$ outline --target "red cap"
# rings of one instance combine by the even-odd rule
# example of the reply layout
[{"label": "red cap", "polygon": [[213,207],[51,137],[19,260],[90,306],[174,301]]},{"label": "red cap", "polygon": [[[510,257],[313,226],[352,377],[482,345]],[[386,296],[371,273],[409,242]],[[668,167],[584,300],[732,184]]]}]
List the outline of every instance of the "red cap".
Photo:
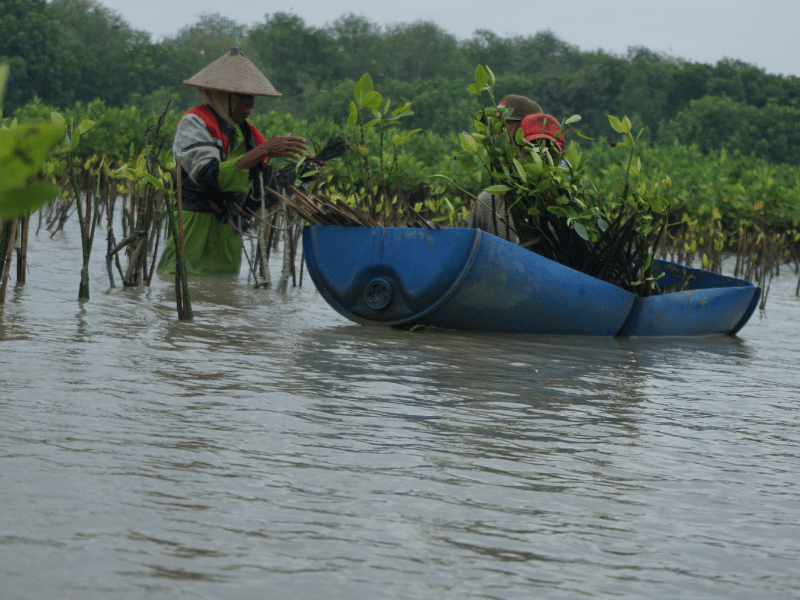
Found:
[{"label": "red cap", "polygon": [[547,139],[555,143],[559,151],[563,153],[565,141],[565,137],[562,133],[558,138],[556,136],[559,132],[561,128],[559,121],[552,116],[541,113],[527,115],[522,121],[520,126],[524,134],[524,139],[529,142],[541,138]]}]

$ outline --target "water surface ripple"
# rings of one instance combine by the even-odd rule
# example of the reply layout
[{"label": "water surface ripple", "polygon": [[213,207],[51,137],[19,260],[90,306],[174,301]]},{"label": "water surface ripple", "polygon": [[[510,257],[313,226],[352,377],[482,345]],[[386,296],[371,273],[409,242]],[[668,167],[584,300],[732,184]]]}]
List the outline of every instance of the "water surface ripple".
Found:
[{"label": "water surface ripple", "polygon": [[284,293],[249,289],[245,277],[209,277],[191,281],[196,318],[191,324],[176,321],[171,280],[159,278],[150,289],[109,289],[100,254],[92,261],[91,301],[77,302],[79,252],[75,235],[41,236],[31,241],[29,283],[10,288],[0,312],[0,577],[3,599],[254,598],[453,598],[797,598],[800,594],[800,482],[798,390],[800,386],[800,308],[791,274],[774,281],[766,311],[758,311],[737,338],[609,339],[493,335],[459,332],[407,332],[353,325],[332,312],[309,283]]}]

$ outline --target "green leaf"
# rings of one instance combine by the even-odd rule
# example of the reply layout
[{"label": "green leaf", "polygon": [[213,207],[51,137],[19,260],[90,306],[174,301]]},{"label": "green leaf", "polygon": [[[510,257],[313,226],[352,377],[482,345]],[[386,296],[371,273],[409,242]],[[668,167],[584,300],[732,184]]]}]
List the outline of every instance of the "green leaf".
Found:
[{"label": "green leaf", "polygon": [[462,132],[459,136],[462,148],[466,151],[476,155],[479,147],[478,143],[470,134]]},{"label": "green leaf", "polygon": [[589,238],[588,232],[586,228],[582,223],[578,222],[573,222],[572,227],[577,234],[584,240],[588,240]]},{"label": "green leaf", "polygon": [[79,125],[77,129],[77,133],[82,135],[92,127],[96,123],[89,119],[84,119]]},{"label": "green leaf", "polygon": [[399,118],[403,116],[407,116],[413,114],[411,110],[411,102],[409,102],[404,105],[394,110],[389,114],[390,118]]},{"label": "green leaf", "polygon": [[629,120],[627,116],[623,116],[623,125],[625,128],[625,132],[628,133],[630,132],[632,128],[632,124],[630,120]]},{"label": "green leaf", "polygon": [[540,159],[539,163],[534,163],[528,162],[524,164],[525,169],[528,174],[532,176],[538,176],[542,174],[544,170]]},{"label": "green leaf", "polygon": [[64,118],[60,113],[56,112],[51,112],[51,119],[53,123],[59,125],[62,129],[66,130],[67,124]]},{"label": "green leaf", "polygon": [[486,68],[489,78],[489,84],[492,88],[495,86],[496,80],[495,76],[491,69],[490,69],[487,64]]},{"label": "green leaf", "polygon": [[479,96],[481,95],[481,89],[476,86],[474,83],[467,87],[468,92],[472,95]]},{"label": "green leaf", "polygon": [[392,141],[395,146],[399,146],[409,139],[413,135],[414,135],[422,130],[418,128],[393,137]]},{"label": "green leaf", "polygon": [[157,189],[161,191],[167,191],[162,181],[159,180],[149,173],[144,173],[144,178],[152,185]]},{"label": "green leaf", "polygon": [[380,93],[376,91],[371,91],[365,95],[362,104],[363,108],[367,108],[378,111],[382,102],[382,97]]},{"label": "green leaf", "polygon": [[462,168],[469,169],[476,167],[475,155],[471,153],[463,152],[458,154],[454,157],[457,162]]},{"label": "green leaf", "polygon": [[486,71],[482,65],[477,65],[475,72],[474,83],[477,89],[482,90],[486,89],[486,85],[488,82],[488,75]]},{"label": "green leaf", "polygon": [[577,169],[580,163],[581,155],[578,151],[577,144],[571,142],[569,146],[565,155],[566,160],[569,162],[573,169]]},{"label": "green leaf", "polygon": [[348,118],[348,126],[354,127],[357,121],[358,115],[358,109],[355,103],[351,101],[350,106],[350,114]]},{"label": "green leaf", "polygon": [[564,125],[568,125],[577,122],[581,120],[581,116],[579,115],[574,115],[565,120]]},{"label": "green leaf", "polygon": [[583,139],[589,141],[594,141],[594,138],[590,137],[587,136],[578,131],[573,129],[573,134],[581,139]]},{"label": "green leaf", "polygon": [[365,73],[356,85],[354,92],[355,99],[359,107],[363,107],[365,97],[374,90],[373,83],[371,77],[368,73]]},{"label": "green leaf", "polygon": [[512,189],[505,185],[499,184],[484,188],[486,192],[493,195],[499,195],[504,194]]},{"label": "green leaf", "polygon": [[16,218],[25,214],[32,212],[56,198],[59,192],[56,187],[42,182],[36,181],[24,187],[0,191],[0,219],[6,220]]},{"label": "green leaf", "polygon": [[626,128],[622,121],[618,118],[612,115],[607,115],[609,121],[611,126],[615,132],[620,133],[627,133],[631,130],[628,128]]},{"label": "green leaf", "polygon": [[527,184],[527,174],[525,169],[520,161],[514,158],[513,163],[521,179]]},{"label": "green leaf", "polygon": [[2,101],[4,97],[6,85],[9,73],[9,65],[3,62],[0,66],[0,118],[2,118]]},{"label": "green leaf", "polygon": [[0,165],[4,172],[0,185],[0,189],[7,189],[15,187],[26,181],[36,174],[50,155],[55,146],[64,137],[64,132],[59,125],[47,124],[27,124],[0,131]]}]

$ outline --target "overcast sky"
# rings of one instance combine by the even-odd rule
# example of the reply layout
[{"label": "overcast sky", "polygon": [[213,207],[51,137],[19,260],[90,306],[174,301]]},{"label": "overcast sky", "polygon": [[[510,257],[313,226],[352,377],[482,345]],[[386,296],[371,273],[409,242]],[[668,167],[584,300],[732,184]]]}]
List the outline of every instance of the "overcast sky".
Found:
[{"label": "overcast sky", "polygon": [[183,27],[194,23],[201,13],[219,13],[247,26],[263,22],[265,14],[282,11],[297,14],[310,26],[321,27],[348,12],[363,16],[380,25],[420,20],[431,21],[461,39],[469,38],[476,29],[489,29],[501,36],[530,35],[549,28],[561,39],[584,50],[601,49],[623,55],[629,46],[642,46],[692,61],[713,64],[725,57],[739,59],[777,74],[800,76],[800,0],[675,0],[656,2],[649,0],[570,0],[565,2],[521,0],[492,1],[482,0],[303,0],[238,0],[223,2],[216,0],[100,0],[102,4],[117,11],[133,28],[149,32],[155,41],[173,35]]}]

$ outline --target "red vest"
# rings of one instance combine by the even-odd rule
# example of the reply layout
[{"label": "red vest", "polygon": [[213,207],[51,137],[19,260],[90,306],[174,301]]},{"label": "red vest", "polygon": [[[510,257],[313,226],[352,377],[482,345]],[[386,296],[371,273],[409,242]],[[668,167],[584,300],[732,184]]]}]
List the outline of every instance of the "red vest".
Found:
[{"label": "red vest", "polygon": [[[211,135],[222,143],[222,148],[223,156],[227,155],[229,139],[222,131],[214,114],[207,105],[201,105],[187,111],[184,115],[192,114],[196,115],[202,119]],[[251,123],[247,122],[253,137],[254,144],[257,146],[265,142],[265,136],[256,128]],[[264,158],[262,162],[265,167],[269,159],[268,158]]]}]

